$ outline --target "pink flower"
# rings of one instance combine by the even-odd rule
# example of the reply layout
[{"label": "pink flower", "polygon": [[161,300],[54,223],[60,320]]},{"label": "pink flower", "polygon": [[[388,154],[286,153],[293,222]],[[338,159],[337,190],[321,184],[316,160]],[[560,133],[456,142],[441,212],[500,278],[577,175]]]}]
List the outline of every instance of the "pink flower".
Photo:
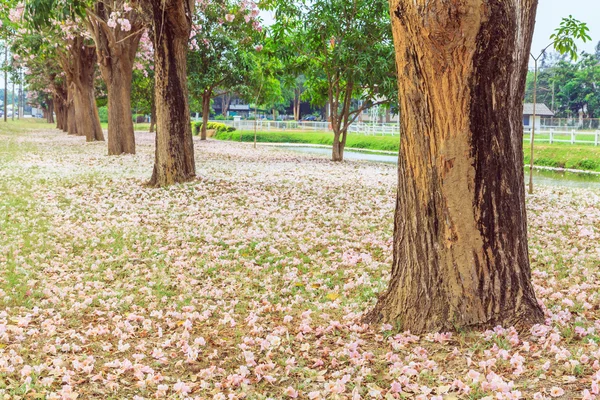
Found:
[{"label": "pink flower", "polygon": [[296,398],[298,397],[298,393],[295,389],[290,386],[286,388],[284,392],[288,397],[292,398]]},{"label": "pink flower", "polygon": [[228,22],[233,22],[235,18],[235,15],[233,14],[227,14],[226,13],[225,18]]},{"label": "pink flower", "polygon": [[550,395],[553,397],[559,397],[563,395],[565,393],[563,389],[558,387],[552,387],[550,390]]}]

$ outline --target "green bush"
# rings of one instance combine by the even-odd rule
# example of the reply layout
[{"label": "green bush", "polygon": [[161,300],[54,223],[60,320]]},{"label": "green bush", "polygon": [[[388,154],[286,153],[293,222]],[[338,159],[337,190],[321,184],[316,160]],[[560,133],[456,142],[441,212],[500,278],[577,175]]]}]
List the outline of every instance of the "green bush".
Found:
[{"label": "green bush", "polygon": [[[207,129],[210,130],[215,130],[217,134],[222,133],[226,133],[233,132],[237,129],[233,127],[222,123],[209,122],[207,125]],[[194,135],[198,135],[201,131],[203,123],[202,121],[199,121],[194,123]]]},{"label": "green bush", "polygon": [[100,121],[102,123],[108,123],[108,111],[107,106],[101,106],[103,107],[99,107],[98,110]]},{"label": "green bush", "polygon": [[587,159],[582,159],[584,160],[579,160],[575,165],[576,170],[577,169],[588,170],[594,170],[599,169],[600,165],[598,161]]}]

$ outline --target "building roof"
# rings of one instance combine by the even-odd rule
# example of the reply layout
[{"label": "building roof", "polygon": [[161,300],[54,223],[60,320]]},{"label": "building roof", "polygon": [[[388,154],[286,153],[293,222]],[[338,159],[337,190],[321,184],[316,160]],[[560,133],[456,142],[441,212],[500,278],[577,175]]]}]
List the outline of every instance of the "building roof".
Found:
[{"label": "building roof", "polygon": [[[541,103],[536,103],[536,115],[539,116],[554,116],[554,114],[545,104]],[[523,114],[526,115],[533,115],[533,103],[524,103],[523,108]]]}]

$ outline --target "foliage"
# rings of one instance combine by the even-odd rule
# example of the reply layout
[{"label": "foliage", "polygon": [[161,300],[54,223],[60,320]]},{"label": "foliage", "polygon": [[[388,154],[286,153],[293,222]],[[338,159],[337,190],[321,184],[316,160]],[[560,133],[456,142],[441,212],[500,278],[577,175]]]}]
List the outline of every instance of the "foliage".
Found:
[{"label": "foliage", "polygon": [[553,48],[562,54],[568,54],[572,60],[577,60],[578,59],[576,40],[581,40],[585,42],[592,39],[591,38],[588,33],[589,29],[586,24],[581,22],[571,16],[562,19],[560,25],[550,37]]},{"label": "foliage", "polygon": [[[594,55],[582,53],[575,63],[556,57],[554,63],[542,64],[538,74],[538,84],[537,103],[545,103],[548,107],[552,107],[557,117],[578,117],[580,109],[587,118],[600,118],[600,59]],[[525,102],[533,102],[533,73],[529,72]]]},{"label": "foliage", "polygon": [[234,0],[219,0],[209,2],[198,8],[194,18],[194,25],[192,30],[191,43],[192,50],[188,54],[188,82],[190,97],[202,104],[201,100],[204,95],[214,97],[233,90],[245,81],[253,67],[253,55],[262,38],[262,30],[258,16],[258,10],[251,6],[246,1]]},{"label": "foliage", "polygon": [[[207,125],[207,129],[210,130],[215,130],[217,134],[220,133],[230,133],[236,131],[236,128],[232,127],[222,123],[208,122]],[[203,123],[202,121],[198,121],[193,124],[195,129],[194,128],[194,133],[195,135],[199,134],[200,130],[202,129]]]},{"label": "foliage", "polygon": [[353,1],[337,0],[317,0],[310,3],[271,0],[268,4],[278,11],[278,18],[273,30],[275,41],[281,42],[283,47],[280,51],[284,60],[294,60],[304,72],[306,95],[314,105],[323,106],[329,102],[331,109],[331,117],[334,131],[343,133],[358,116],[360,112],[378,103],[389,104],[395,101],[397,90],[394,59],[394,51],[390,27],[388,2],[384,0],[357,0]]},{"label": "foliage", "polygon": [[101,123],[108,123],[108,110],[107,106],[100,106],[102,107],[98,107],[99,118]]}]

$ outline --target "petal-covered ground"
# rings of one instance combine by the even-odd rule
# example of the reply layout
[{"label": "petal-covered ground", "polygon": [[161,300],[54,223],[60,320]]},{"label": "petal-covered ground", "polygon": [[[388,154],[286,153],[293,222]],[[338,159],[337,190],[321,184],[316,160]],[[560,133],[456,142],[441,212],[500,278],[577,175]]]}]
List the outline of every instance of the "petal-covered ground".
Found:
[{"label": "petal-covered ground", "polygon": [[364,162],[333,163],[323,158],[220,141],[196,142],[198,181],[165,189],[145,188],[153,163],[153,135],[139,134],[137,156],[107,157],[104,143],[86,144],[83,139],[52,130],[14,133],[2,128],[0,142],[0,398],[22,399],[239,399],[292,398],[315,399],[442,399],[594,398],[600,391],[600,215],[598,191],[539,187],[528,199],[530,245],[536,293],[546,312],[547,322],[522,335],[507,327],[484,333],[442,333],[418,337],[389,326],[364,326],[359,319],[386,286],[391,262],[391,242],[396,180],[396,166]]}]

